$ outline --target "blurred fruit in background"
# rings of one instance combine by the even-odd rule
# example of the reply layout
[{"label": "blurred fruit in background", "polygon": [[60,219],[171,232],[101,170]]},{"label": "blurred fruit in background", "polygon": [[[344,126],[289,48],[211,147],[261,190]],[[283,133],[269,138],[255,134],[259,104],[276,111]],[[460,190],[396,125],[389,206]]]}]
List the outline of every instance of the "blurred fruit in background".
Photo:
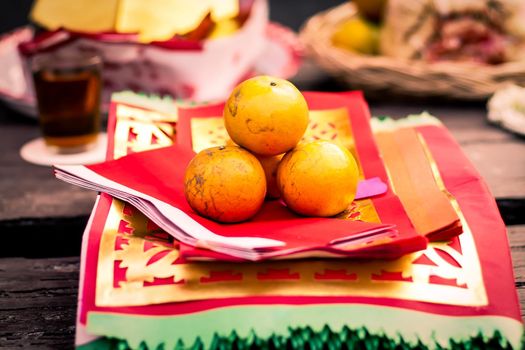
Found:
[{"label": "blurred fruit in background", "polygon": [[364,54],[373,55],[378,54],[379,50],[379,43],[380,31],[379,26],[367,20],[360,16],[356,16],[347,20],[341,24],[332,37],[332,41],[335,46]]},{"label": "blurred fruit in background", "polygon": [[352,3],[357,7],[357,14],[351,18],[342,22],[332,36],[332,42],[335,46],[367,55],[375,55],[379,54],[380,44],[380,35],[381,27],[387,0],[353,0],[349,2]]},{"label": "blurred fruit in background", "polygon": [[[197,1],[177,0],[152,0],[148,1],[136,0],[36,0],[31,13],[31,20],[48,30],[55,30],[59,28],[86,33],[103,32],[126,33],[138,33],[140,42],[145,42],[169,40],[175,36],[180,36],[192,40],[201,40],[205,38],[211,33],[215,32],[215,36],[224,36],[236,32],[247,15],[243,9],[251,7],[252,0],[247,6],[241,3],[247,0],[201,0]],[[237,25],[232,24],[237,21]]]},{"label": "blurred fruit in background", "polygon": [[351,0],[355,12],[337,27],[332,37],[332,42],[335,46],[366,55],[375,55],[379,54],[398,58],[422,60],[429,62],[450,61],[489,64],[497,64],[525,59],[525,26],[522,19],[525,12],[525,1],[505,0],[454,1],[450,0]]}]

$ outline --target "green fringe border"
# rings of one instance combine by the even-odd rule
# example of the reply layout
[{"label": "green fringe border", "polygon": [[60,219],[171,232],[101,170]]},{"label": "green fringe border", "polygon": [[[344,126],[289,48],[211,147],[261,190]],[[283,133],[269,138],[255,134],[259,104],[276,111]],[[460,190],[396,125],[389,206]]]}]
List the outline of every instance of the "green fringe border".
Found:
[{"label": "green fringe border", "polygon": [[[242,338],[234,331],[228,336],[222,336],[215,334],[208,350],[225,350],[229,349],[242,350],[262,349],[269,350],[279,349],[318,350],[352,349],[361,350],[428,350],[433,349],[470,350],[483,349],[506,350],[513,349],[512,345],[497,331],[491,336],[479,334],[463,341],[450,340],[447,347],[437,346],[431,348],[419,341],[415,344],[405,341],[400,334],[396,340],[383,334],[373,334],[364,328],[353,330],[345,326],[340,332],[334,332],[326,325],[322,330],[317,332],[308,327],[289,328],[287,335],[272,335],[267,338],[262,338],[253,332],[247,337]],[[125,340],[104,337],[90,343],[77,347],[78,350],[128,350],[132,349]],[[179,341],[173,349],[177,350],[187,349],[196,350],[204,350],[205,346],[201,339],[197,338],[193,344],[189,345]],[[166,350],[162,344],[155,348],[149,348],[142,342],[137,349],[142,350]],[[525,343],[522,339],[521,349],[523,349]]]},{"label": "green fringe border", "polygon": [[461,317],[440,315],[405,309],[367,305],[338,304],[320,305],[270,305],[234,306],[175,316],[153,316],[125,315],[89,312],[86,330],[88,334],[120,339],[125,339],[132,348],[138,348],[142,342],[153,350],[161,344],[171,349],[179,339],[189,346],[199,337],[205,348],[210,348],[215,336],[227,337],[234,332],[241,338],[248,338],[254,334],[263,339],[278,336],[285,338],[292,334],[290,330],[309,328],[315,332],[321,332],[327,326],[338,335],[344,327],[355,330],[366,329],[370,334],[383,335],[392,339],[400,339],[400,334],[406,343],[416,344],[421,343],[432,349],[446,347],[451,340],[458,342],[466,341],[478,335],[491,336],[496,332],[515,348],[519,348],[523,334],[523,324],[519,321],[511,318],[498,316],[477,316]]}]

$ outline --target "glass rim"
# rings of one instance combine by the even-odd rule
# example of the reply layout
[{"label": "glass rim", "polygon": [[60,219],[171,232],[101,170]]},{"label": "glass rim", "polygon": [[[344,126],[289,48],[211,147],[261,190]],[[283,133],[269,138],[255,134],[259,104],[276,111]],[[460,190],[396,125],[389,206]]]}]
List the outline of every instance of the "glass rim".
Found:
[{"label": "glass rim", "polygon": [[100,67],[102,62],[101,56],[94,52],[77,52],[73,53],[59,52],[44,52],[35,55],[31,60],[31,70],[34,72],[42,70],[63,71],[71,71],[94,67]]}]

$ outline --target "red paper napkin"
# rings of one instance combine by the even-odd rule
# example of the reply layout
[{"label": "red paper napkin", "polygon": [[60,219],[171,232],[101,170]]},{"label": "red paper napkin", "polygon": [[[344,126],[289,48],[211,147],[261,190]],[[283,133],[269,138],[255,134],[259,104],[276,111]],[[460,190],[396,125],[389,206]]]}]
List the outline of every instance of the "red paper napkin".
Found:
[{"label": "red paper napkin", "polygon": [[[184,196],[183,181],[186,166],[195,154],[182,146],[172,146],[155,150],[133,154],[116,160],[89,166],[56,166],[57,177],[81,186],[104,192],[130,202],[164,229],[186,245],[206,248],[223,254],[242,259],[257,260],[278,257],[310,251],[323,251],[339,255],[353,255],[358,248],[365,250],[379,240],[393,246],[409,237],[413,240],[402,250],[411,251],[425,248],[425,239],[416,239],[410,233],[400,233],[390,223],[380,224],[330,218],[303,217],[294,214],[278,201],[266,202],[258,214],[251,220],[236,224],[221,224],[200,216],[191,209]],[[399,252],[399,246],[394,251]]]}]

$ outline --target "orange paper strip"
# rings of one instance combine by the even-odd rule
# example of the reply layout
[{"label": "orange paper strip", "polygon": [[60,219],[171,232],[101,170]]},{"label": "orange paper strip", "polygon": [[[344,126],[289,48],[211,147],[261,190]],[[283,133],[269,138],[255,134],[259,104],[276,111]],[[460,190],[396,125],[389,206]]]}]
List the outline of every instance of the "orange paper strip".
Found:
[{"label": "orange paper strip", "polygon": [[431,240],[446,240],[462,231],[459,218],[449,200],[449,194],[439,188],[433,175],[431,167],[418,133],[413,128],[402,128],[392,132],[381,132],[376,134],[376,140],[382,152],[383,159],[388,170],[392,188],[399,197],[417,231]]}]

